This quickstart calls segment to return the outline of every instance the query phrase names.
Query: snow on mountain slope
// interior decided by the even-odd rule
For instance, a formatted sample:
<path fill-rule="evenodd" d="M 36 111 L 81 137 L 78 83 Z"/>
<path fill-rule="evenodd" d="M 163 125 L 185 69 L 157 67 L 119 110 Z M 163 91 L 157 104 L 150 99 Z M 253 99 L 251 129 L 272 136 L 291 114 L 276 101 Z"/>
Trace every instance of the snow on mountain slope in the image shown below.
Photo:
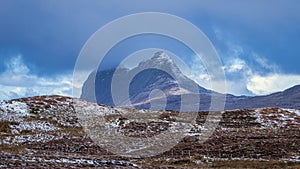
<path fill-rule="evenodd" d="M 173 76 L 175 76 L 183 78 L 184 75 L 182 73 L 179 68 L 170 56 L 166 53 L 162 51 L 158 51 L 160 52 L 155 53 L 153 57 L 151 59 L 144 61 L 139 64 L 137 68 L 141 68 L 146 69 L 152 67 L 150 68 L 164 69 Z"/>

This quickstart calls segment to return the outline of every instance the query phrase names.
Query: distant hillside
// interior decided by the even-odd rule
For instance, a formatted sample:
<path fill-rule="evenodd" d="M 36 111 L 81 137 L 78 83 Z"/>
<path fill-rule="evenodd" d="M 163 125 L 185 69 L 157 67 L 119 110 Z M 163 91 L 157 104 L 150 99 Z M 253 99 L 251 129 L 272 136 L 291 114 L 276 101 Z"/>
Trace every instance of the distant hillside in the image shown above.
<path fill-rule="evenodd" d="M 236 101 L 238 102 L 231 101 L 231 99 L 228 99 L 226 107 L 226 109 L 230 109 L 249 108 L 272 107 L 278 107 L 296 109 L 300 109 L 300 85 L 298 85 L 284 91 L 271 94 L 270 95 L 262 96 L 247 97 L 243 99 Z"/>

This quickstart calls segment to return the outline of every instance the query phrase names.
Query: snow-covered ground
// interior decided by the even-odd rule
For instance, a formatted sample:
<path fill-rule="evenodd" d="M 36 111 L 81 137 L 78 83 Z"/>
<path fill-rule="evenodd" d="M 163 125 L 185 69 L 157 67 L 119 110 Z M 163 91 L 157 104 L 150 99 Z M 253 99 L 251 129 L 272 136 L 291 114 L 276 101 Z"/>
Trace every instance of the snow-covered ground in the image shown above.
<path fill-rule="evenodd" d="M 29 108 L 27 104 L 22 102 L 14 101 L 9 102 L 7 101 L 0 101 L 0 120 L 5 121 L 5 120 L 10 121 L 14 121 L 18 122 L 20 121 L 25 117 L 30 115 L 29 110 Z"/>

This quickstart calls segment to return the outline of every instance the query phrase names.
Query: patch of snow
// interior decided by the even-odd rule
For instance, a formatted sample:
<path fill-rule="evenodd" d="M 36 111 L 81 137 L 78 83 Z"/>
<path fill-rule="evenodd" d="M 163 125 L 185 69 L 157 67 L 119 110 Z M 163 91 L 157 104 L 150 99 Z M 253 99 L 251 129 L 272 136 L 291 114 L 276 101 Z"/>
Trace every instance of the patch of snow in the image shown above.
<path fill-rule="evenodd" d="M 99 105 L 95 103 L 92 103 L 85 101 L 77 99 L 74 99 L 74 104 L 76 113 L 80 115 L 81 116 L 88 115 L 86 116 L 93 115 L 99 115 L 101 116 L 113 114 L 118 114 L 119 112 L 112 108 L 104 106 Z"/>
<path fill-rule="evenodd" d="M 262 123 L 264 122 L 262 116 L 260 112 L 261 112 L 261 109 L 256 109 L 254 114 L 254 118 L 255 116 L 256 118 L 255 122 L 263 124 Z"/>
<path fill-rule="evenodd" d="M 119 118 L 114 121 L 114 122 L 108 124 L 113 127 L 118 128 L 120 127 L 120 123 L 121 121 L 119 119 Z"/>
<path fill-rule="evenodd" d="M 291 113 L 295 113 L 296 116 L 300 116 L 300 110 L 292 109 L 282 109 Z"/>
<path fill-rule="evenodd" d="M 300 116 L 300 111 L 299 110 L 295 110 L 295 114 L 298 116 Z"/>
<path fill-rule="evenodd" d="M 202 134 L 198 133 L 186 133 L 183 135 L 188 136 L 200 136 Z"/>
<path fill-rule="evenodd" d="M 39 158 L 33 157 L 31 158 L 25 157 L 23 160 L 27 162 L 32 162 L 49 163 L 60 163 L 77 164 L 87 164 L 95 166 L 104 165 L 115 165 L 128 166 L 132 166 L 137 168 L 139 166 L 133 163 L 129 162 L 127 162 L 122 160 L 118 161 L 114 160 L 106 160 L 100 159 L 102 160 L 93 159 L 75 158 L 71 159 L 67 158 L 53 159 L 45 159 L 38 157 Z"/>
<path fill-rule="evenodd" d="M 299 163 L 300 161 L 300 156 L 292 156 L 289 158 L 282 158 L 279 160 L 284 161 L 296 162 Z"/>
<path fill-rule="evenodd" d="M 12 144 L 18 144 L 26 142 L 33 143 L 31 142 L 43 143 L 48 142 L 52 140 L 57 140 L 62 139 L 63 136 L 56 136 L 48 134 L 42 133 L 37 133 L 39 134 L 25 135 L 19 135 L 15 136 L 9 140 L 9 143 Z"/>
<path fill-rule="evenodd" d="M 285 127 L 289 128 L 291 124 L 292 125 L 296 125 L 300 124 L 295 118 L 295 115 L 297 115 L 298 111 L 293 109 L 284 109 L 280 108 L 277 110 L 274 108 L 259 108 L 261 109 L 256 109 L 253 115 L 256 119 L 255 122 L 259 123 L 264 127 Z"/>
<path fill-rule="evenodd" d="M 24 130 L 37 131 L 54 131 L 60 129 L 56 127 L 52 124 L 47 122 L 41 121 L 25 121 L 23 122 L 22 122 L 18 125 L 14 126 L 14 129 L 18 129 L 20 132 Z"/>
<path fill-rule="evenodd" d="M 20 134 L 20 131 L 16 129 L 12 129 L 11 131 L 12 132 L 10 133 L 15 135 L 16 134 Z"/>
<path fill-rule="evenodd" d="M 194 163 L 198 165 L 202 165 L 204 163 L 200 160 L 193 160 Z"/>
<path fill-rule="evenodd" d="M 7 137 L 4 139 L 0 139 L 0 144 L 10 144 L 11 140 L 11 137 Z"/>
<path fill-rule="evenodd" d="M 0 101 L 0 120 L 5 121 L 14 121 L 18 122 L 22 120 L 22 118 L 30 115 L 29 110 L 28 104 L 16 101 L 12 101 L 11 103 L 4 101 Z"/>

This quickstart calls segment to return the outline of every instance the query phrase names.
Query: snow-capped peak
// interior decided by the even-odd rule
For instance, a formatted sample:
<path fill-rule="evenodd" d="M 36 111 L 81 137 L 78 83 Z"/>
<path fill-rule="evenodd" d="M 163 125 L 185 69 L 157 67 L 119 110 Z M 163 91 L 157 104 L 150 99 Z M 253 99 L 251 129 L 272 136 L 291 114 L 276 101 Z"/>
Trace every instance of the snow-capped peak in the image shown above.
<path fill-rule="evenodd" d="M 158 51 L 160 52 L 156 52 L 152 58 L 150 59 L 159 63 L 166 63 L 164 62 L 174 63 L 170 56 L 166 53 L 162 51 Z"/>
<path fill-rule="evenodd" d="M 166 53 L 162 51 L 157 51 L 151 59 L 141 62 L 138 66 L 138 68 L 142 69 L 151 68 L 156 68 L 164 70 L 168 72 L 169 73 L 174 74 L 172 75 L 182 76 L 182 73 L 172 58 Z"/>

